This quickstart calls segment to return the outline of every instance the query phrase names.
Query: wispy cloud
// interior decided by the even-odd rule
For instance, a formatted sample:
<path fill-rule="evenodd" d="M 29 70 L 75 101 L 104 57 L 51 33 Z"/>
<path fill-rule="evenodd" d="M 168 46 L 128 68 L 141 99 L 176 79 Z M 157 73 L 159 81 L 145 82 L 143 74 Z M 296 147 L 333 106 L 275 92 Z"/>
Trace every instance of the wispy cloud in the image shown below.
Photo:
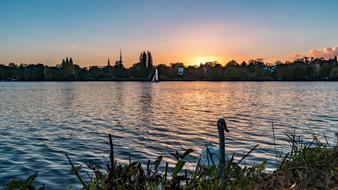
<path fill-rule="evenodd" d="M 69 49 L 80 50 L 87 50 L 88 48 L 76 45 L 77 44 L 69 44 L 68 47 Z"/>

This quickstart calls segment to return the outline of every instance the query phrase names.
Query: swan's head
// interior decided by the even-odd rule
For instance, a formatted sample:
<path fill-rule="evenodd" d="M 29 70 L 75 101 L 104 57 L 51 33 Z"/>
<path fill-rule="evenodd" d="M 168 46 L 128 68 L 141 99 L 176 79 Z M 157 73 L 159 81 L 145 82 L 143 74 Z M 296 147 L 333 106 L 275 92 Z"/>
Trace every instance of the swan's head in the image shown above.
<path fill-rule="evenodd" d="M 226 132 L 230 132 L 229 131 L 226 124 L 225 120 L 222 118 L 223 119 L 219 119 L 217 122 L 217 126 L 218 128 L 226 131 Z"/>

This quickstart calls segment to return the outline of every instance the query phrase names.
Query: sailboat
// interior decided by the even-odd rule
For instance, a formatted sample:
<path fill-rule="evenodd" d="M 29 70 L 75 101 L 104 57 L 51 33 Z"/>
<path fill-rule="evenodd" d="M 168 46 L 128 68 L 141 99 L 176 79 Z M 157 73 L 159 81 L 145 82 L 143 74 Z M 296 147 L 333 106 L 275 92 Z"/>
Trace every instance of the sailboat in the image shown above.
<path fill-rule="evenodd" d="M 152 82 L 159 82 L 158 71 L 157 67 L 155 70 L 155 72 L 151 81 Z"/>

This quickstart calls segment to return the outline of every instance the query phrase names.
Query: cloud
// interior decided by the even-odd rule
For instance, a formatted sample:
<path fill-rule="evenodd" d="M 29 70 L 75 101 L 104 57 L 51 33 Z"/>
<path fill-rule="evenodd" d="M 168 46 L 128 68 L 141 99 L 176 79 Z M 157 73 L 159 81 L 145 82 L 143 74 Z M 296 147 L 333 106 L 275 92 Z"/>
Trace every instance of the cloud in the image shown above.
<path fill-rule="evenodd" d="M 327 59 L 332 58 L 336 56 L 338 56 L 338 45 L 337 47 L 331 48 L 332 47 L 327 47 L 322 50 L 312 49 L 306 54 L 294 54 L 290 56 L 287 57 L 290 59 L 295 59 L 305 57 L 314 57 L 323 58 Z"/>
<path fill-rule="evenodd" d="M 305 55 L 297 53 L 295 54 L 294 54 L 287 56 L 288 61 L 289 60 L 293 60 L 304 57 Z"/>
<path fill-rule="evenodd" d="M 80 51 L 84 50 L 88 51 L 91 50 L 91 51 L 93 50 L 89 48 L 84 46 L 80 46 L 76 44 L 71 43 L 73 44 L 68 44 L 65 46 L 69 49 L 74 50 L 82 50 Z"/>
<path fill-rule="evenodd" d="M 73 49 L 82 50 L 87 49 L 87 48 L 79 46 L 75 44 L 70 44 L 69 43 L 68 48 Z"/>
<path fill-rule="evenodd" d="M 71 44 L 69 47 L 72 49 L 74 49 L 78 47 L 74 44 Z"/>
<path fill-rule="evenodd" d="M 311 49 L 309 53 L 308 52 L 309 57 L 320 57 L 327 58 L 325 59 L 331 58 L 335 56 L 338 56 L 338 47 L 333 48 L 327 47 L 322 50 Z"/>

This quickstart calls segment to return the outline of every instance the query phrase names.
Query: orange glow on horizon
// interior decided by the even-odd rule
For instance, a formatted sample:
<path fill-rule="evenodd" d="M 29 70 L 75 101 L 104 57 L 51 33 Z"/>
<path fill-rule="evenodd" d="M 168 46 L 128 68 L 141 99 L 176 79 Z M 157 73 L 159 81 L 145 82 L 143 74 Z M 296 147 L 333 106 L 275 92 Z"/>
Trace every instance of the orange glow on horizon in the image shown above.
<path fill-rule="evenodd" d="M 210 55 L 206 56 L 199 56 L 191 58 L 191 63 L 188 65 L 198 65 L 202 63 L 210 62 L 214 62 L 215 61 L 219 63 L 222 63 L 223 62 L 222 58 L 221 58 L 217 56 Z"/>

